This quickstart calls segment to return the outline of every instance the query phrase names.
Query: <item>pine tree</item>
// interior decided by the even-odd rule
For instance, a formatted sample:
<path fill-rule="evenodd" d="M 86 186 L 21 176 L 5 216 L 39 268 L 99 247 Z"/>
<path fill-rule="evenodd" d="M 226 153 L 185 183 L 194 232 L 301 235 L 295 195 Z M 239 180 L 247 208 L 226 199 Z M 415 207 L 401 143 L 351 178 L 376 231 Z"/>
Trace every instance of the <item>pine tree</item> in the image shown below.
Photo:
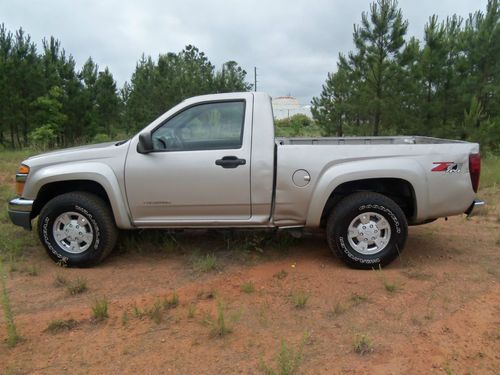
<path fill-rule="evenodd" d="M 353 36 L 356 51 L 349 54 L 350 62 L 359 75 L 358 85 L 359 85 L 360 98 L 368 110 L 373 120 L 373 135 L 379 135 L 382 127 L 389 127 L 391 123 L 390 113 L 398 106 L 393 105 L 397 97 L 389 90 L 397 76 L 400 68 L 397 62 L 405 42 L 404 38 L 409 23 L 403 19 L 401 11 L 396 0 L 378 0 L 370 5 L 370 14 L 363 12 L 361 26 L 355 25 Z"/>

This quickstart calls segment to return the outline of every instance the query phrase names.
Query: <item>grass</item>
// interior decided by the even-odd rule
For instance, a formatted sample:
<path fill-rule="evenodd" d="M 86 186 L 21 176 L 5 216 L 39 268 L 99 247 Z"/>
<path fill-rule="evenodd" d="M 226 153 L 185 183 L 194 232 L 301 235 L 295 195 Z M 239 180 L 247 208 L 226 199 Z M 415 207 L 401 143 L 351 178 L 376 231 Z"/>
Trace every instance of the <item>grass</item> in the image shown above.
<path fill-rule="evenodd" d="M 189 319 L 193 319 L 195 317 L 196 311 L 196 306 L 192 304 L 190 304 L 188 305 L 187 318 Z"/>
<path fill-rule="evenodd" d="M 134 231 L 127 231 L 121 234 L 117 243 L 117 248 L 125 252 L 132 252 L 138 254 L 142 254 L 151 253 L 151 251 L 162 254 L 171 254 L 182 248 L 176 238 L 174 233 L 166 230 L 154 229 L 146 229 L 148 230 Z"/>
<path fill-rule="evenodd" d="M 350 297 L 350 301 L 353 306 L 356 306 L 368 301 L 368 297 L 364 295 L 356 294 L 358 293 L 352 293 Z"/>
<path fill-rule="evenodd" d="M 444 370 L 446 375 L 454 375 L 454 373 L 449 363 L 446 363 L 443 367 Z"/>
<path fill-rule="evenodd" d="M 335 306 L 326 311 L 326 317 L 329 319 L 334 319 L 343 314 L 350 309 L 368 301 L 368 297 L 356 293 L 352 293 L 349 299 L 346 303 L 337 302 Z"/>
<path fill-rule="evenodd" d="M 39 274 L 39 268 L 37 265 L 33 264 L 28 266 L 23 270 L 30 276 L 38 276 Z"/>
<path fill-rule="evenodd" d="M 161 323 L 162 319 L 163 321 L 163 317 L 164 307 L 162 301 L 158 300 L 153 304 L 153 306 L 146 310 L 146 315 L 153 321 L 157 324 Z"/>
<path fill-rule="evenodd" d="M 278 272 L 273 275 L 273 277 L 277 278 L 278 280 L 282 280 L 288 276 L 288 273 L 284 270 L 282 270 Z"/>
<path fill-rule="evenodd" d="M 107 298 L 104 297 L 100 299 L 96 299 L 95 303 L 92 307 L 92 318 L 94 322 L 99 322 L 103 321 L 109 317 L 108 311 L 108 307 L 109 303 L 107 299 Z"/>
<path fill-rule="evenodd" d="M 214 290 L 207 290 L 203 291 L 199 291 L 197 294 L 197 298 L 203 300 L 210 299 L 214 299 L 216 296 L 216 291 Z"/>
<path fill-rule="evenodd" d="M 58 333 L 64 331 L 68 331 L 74 328 L 78 325 L 78 323 L 75 319 L 61 320 L 57 319 L 59 320 L 54 320 L 49 323 L 47 328 L 46 330 L 51 333 Z"/>
<path fill-rule="evenodd" d="M 265 231 L 223 231 L 223 238 L 226 250 L 235 250 L 251 252 L 256 252 L 262 254 L 269 250 L 274 250 L 283 251 L 288 249 L 297 243 L 297 240 L 285 232 Z"/>
<path fill-rule="evenodd" d="M 7 206 L 9 199 L 15 197 L 15 175 L 20 162 L 34 152 L 30 151 L 2 151 L 0 154 L 0 174 L 8 176 L 7 182 L 0 185 L 0 256 L 6 265 L 13 272 L 16 268 L 15 263 L 22 258 L 27 248 L 34 245 L 38 242 L 36 238 L 36 231 L 28 233 L 23 229 L 12 224 L 8 216 Z"/>
<path fill-rule="evenodd" d="M 293 304 L 295 308 L 299 309 L 303 309 L 305 308 L 309 298 L 309 294 L 307 292 L 303 291 L 299 291 L 291 294 L 291 299 Z"/>
<path fill-rule="evenodd" d="M 123 326 L 127 326 L 129 321 L 129 316 L 128 311 L 124 311 L 122 315 L 122 320 L 121 318 L 122 324 Z"/>
<path fill-rule="evenodd" d="M 207 273 L 216 270 L 218 267 L 218 262 L 217 258 L 215 254 L 209 254 L 201 255 L 194 253 L 192 260 L 192 266 L 195 271 L 201 273 Z"/>
<path fill-rule="evenodd" d="M 136 305 L 134 305 L 132 309 L 132 313 L 135 318 L 142 318 L 145 314 L 145 313 L 141 311 L 139 307 Z"/>
<path fill-rule="evenodd" d="M 492 187 L 500 184 L 500 156 L 496 156 L 492 155 L 494 156 L 489 156 L 482 159 L 482 164 L 480 182 L 480 188 Z"/>
<path fill-rule="evenodd" d="M 251 282 L 246 282 L 241 285 L 240 288 L 243 293 L 250 294 L 254 292 L 255 291 L 255 287 L 254 283 L 250 281 Z"/>
<path fill-rule="evenodd" d="M 297 374 L 299 367 L 303 361 L 303 353 L 305 345 L 308 340 L 310 336 L 308 332 L 306 332 L 303 337 L 297 349 L 295 350 L 288 345 L 283 338 L 280 343 L 280 348 L 276 356 L 276 367 L 274 368 L 268 366 L 265 362 L 261 361 L 261 370 L 267 375 L 290 375 Z"/>
<path fill-rule="evenodd" d="M 408 278 L 422 281 L 426 281 L 431 280 L 433 276 L 431 273 L 427 273 L 418 268 L 414 267 L 401 271 L 402 274 Z"/>
<path fill-rule="evenodd" d="M 165 298 L 163 302 L 163 306 L 167 309 L 171 309 L 177 307 L 179 304 L 179 299 L 178 295 L 174 292 L 170 298 Z"/>
<path fill-rule="evenodd" d="M 328 310 L 326 313 L 326 317 L 330 319 L 334 319 L 346 312 L 348 309 L 348 307 L 341 303 L 337 303 L 333 308 Z"/>
<path fill-rule="evenodd" d="M 174 292 L 170 298 L 156 299 L 152 306 L 144 308 L 142 311 L 137 305 L 133 306 L 132 315 L 137 318 L 141 318 L 146 316 L 157 324 L 161 323 L 163 320 L 165 311 L 171 309 L 176 308 L 179 304 L 179 299 L 178 295 Z M 128 320 L 128 314 L 127 317 Z"/>
<path fill-rule="evenodd" d="M 379 264 L 379 268 L 378 271 L 374 269 L 379 275 L 379 277 L 386 291 L 390 293 L 394 293 L 399 290 L 399 286 L 394 282 L 389 281 L 386 277 L 383 271 L 381 266 Z"/>
<path fill-rule="evenodd" d="M 7 338 L 6 342 L 8 347 L 13 347 L 17 345 L 21 340 L 21 336 L 17 333 L 17 329 L 14 320 L 9 297 L 5 281 L 5 275 L 3 269 L 3 264 L 0 258 L 0 273 L 1 303 L 4 314 L 6 324 L 7 332 Z"/>
<path fill-rule="evenodd" d="M 56 287 L 63 287 L 67 285 L 68 284 L 68 280 L 62 275 L 57 275 L 54 280 L 53 285 Z"/>
<path fill-rule="evenodd" d="M 205 324 L 211 327 L 210 334 L 211 337 L 217 337 L 222 338 L 226 336 L 232 332 L 232 328 L 229 327 L 226 322 L 225 307 L 224 303 L 218 300 L 217 307 L 217 316 L 214 320 L 211 316 L 207 316 L 203 319 Z"/>
<path fill-rule="evenodd" d="M 66 287 L 70 295 L 75 295 L 83 293 L 88 290 L 87 286 L 87 282 L 85 278 L 78 277 L 77 278 L 73 280 L 66 283 Z"/>
<path fill-rule="evenodd" d="M 370 353 L 374 351 L 373 344 L 372 340 L 366 335 L 362 334 L 364 335 L 358 335 L 355 339 L 353 344 L 353 348 L 354 352 L 360 355 L 365 355 Z"/>

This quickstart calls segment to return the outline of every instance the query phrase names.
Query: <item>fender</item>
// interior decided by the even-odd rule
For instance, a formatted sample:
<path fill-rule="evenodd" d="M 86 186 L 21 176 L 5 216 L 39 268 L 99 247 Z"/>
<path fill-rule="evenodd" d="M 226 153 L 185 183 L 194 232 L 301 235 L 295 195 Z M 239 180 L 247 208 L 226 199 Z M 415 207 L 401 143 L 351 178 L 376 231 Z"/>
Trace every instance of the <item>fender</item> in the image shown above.
<path fill-rule="evenodd" d="M 416 215 L 417 219 L 424 216 L 428 202 L 428 191 L 426 179 L 421 177 L 427 175 L 419 163 L 413 159 L 401 157 L 381 157 L 383 158 L 357 159 L 345 159 L 327 164 L 320 174 L 314 189 L 307 214 L 306 223 L 306 227 L 318 227 L 320 223 L 322 212 L 332 192 L 340 185 L 346 182 L 361 180 L 381 178 L 395 178 L 407 181 L 413 188 L 415 194 L 416 204 Z"/>
<path fill-rule="evenodd" d="M 49 183 L 73 180 L 86 180 L 93 181 L 101 185 L 107 193 L 111 206 L 116 224 L 120 228 L 125 229 L 129 229 L 133 228 L 128 209 L 126 205 L 126 200 L 121 190 L 116 176 L 111 167 L 103 163 L 92 161 L 87 162 L 75 162 L 50 165 L 36 170 L 28 176 L 29 183 L 26 184 L 25 190 L 23 195 L 30 198 L 35 199 L 38 193 L 43 186 Z"/>

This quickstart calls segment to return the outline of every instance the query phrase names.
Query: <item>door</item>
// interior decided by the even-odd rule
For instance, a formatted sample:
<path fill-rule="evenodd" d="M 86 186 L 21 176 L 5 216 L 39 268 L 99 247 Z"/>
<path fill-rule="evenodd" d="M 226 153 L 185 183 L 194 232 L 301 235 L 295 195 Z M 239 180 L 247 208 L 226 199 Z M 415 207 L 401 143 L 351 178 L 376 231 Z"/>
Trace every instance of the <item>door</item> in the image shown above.
<path fill-rule="evenodd" d="M 232 100 L 194 104 L 183 109 L 152 130 L 152 136 L 154 151 L 145 155 L 136 151 L 136 144 L 132 144 L 127 157 L 125 171 L 126 191 L 134 223 L 146 225 L 158 225 L 179 222 L 189 225 L 208 221 L 243 220 L 251 218 L 250 185 L 251 125 L 251 112 L 248 100 Z"/>

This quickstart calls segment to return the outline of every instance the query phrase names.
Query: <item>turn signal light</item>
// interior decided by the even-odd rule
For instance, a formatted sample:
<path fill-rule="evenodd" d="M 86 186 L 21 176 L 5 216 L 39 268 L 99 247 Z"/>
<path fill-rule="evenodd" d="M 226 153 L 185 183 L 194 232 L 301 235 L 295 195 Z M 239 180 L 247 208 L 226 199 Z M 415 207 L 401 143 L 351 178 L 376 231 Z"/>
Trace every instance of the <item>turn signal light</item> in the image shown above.
<path fill-rule="evenodd" d="M 30 170 L 28 166 L 21 164 L 16 175 L 16 193 L 18 196 L 22 196 L 26 179 L 28 175 Z"/>
<path fill-rule="evenodd" d="M 18 173 L 19 174 L 28 174 L 30 170 L 31 169 L 27 166 L 22 164 L 19 166 Z"/>

